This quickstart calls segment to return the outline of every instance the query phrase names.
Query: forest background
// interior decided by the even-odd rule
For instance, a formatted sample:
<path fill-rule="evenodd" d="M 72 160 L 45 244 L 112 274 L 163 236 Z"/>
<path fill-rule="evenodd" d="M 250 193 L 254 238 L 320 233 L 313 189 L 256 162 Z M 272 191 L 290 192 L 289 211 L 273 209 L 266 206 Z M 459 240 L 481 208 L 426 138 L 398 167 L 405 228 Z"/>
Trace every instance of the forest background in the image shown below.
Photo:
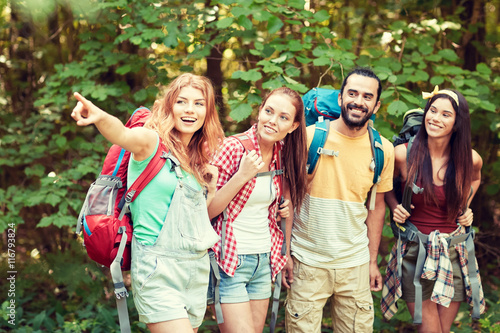
<path fill-rule="evenodd" d="M 376 128 L 389 140 L 401 128 L 403 115 L 407 110 L 425 105 L 420 91 L 432 91 L 435 85 L 462 91 L 471 109 L 473 146 L 483 157 L 482 184 L 472 204 L 476 234 L 476 252 L 483 280 L 488 310 L 478 322 L 472 322 L 466 304 L 462 307 L 453 329 L 457 332 L 500 332 L 500 163 L 499 159 L 500 95 L 500 0 L 349 0 L 337 1 L 315 0 L 186 0 L 182 1 L 82 0 L 0 0 L 0 230 L 1 234 L 0 277 L 0 329 L 18 332 L 118 332 L 117 318 L 109 272 L 89 260 L 82 247 L 81 239 L 74 234 L 76 219 L 87 189 L 98 173 L 109 144 L 93 127 L 77 128 L 69 115 L 75 103 L 71 92 L 79 91 L 99 106 L 125 121 L 138 105 L 150 106 L 165 85 L 183 71 L 209 76 L 215 86 L 221 120 L 227 135 L 248 129 L 265 92 L 284 85 L 303 93 L 316 86 L 339 88 L 346 73 L 355 66 L 371 66 L 382 81 L 381 108 L 377 115 Z M 389 322 L 382 319 L 379 305 L 380 293 L 374 293 L 376 307 L 375 332 L 412 332 L 410 315 L 402 304 L 399 313 Z M 384 229 L 379 259 L 380 269 L 384 271 L 393 237 L 388 222 Z M 129 297 L 129 308 L 134 333 L 146 331 Z M 213 318 L 209 310 L 200 332 L 217 331 Z M 331 331 L 329 312 L 325 309 L 323 331 Z M 284 332 L 283 317 L 285 309 L 281 305 L 277 331 Z M 13 299 L 15 303 L 15 327 L 9 323 Z M 14 270 L 15 283 L 7 279 Z"/>

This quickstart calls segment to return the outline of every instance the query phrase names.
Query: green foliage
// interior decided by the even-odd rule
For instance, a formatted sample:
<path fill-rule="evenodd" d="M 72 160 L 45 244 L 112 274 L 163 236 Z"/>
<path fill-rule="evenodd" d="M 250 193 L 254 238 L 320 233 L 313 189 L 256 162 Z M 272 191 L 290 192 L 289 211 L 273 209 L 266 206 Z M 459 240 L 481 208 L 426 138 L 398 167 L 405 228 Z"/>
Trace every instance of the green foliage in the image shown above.
<path fill-rule="evenodd" d="M 478 53 L 473 60 L 468 54 L 470 45 L 461 45 L 468 38 L 479 38 L 483 23 L 471 25 L 461 18 L 467 2 L 450 7 L 444 1 L 437 12 L 434 2 L 377 2 L 376 7 L 361 1 L 348 2 L 350 6 L 339 2 L 315 2 L 315 8 L 308 8 L 305 0 L 175 1 L 159 4 L 146 1 L 110 0 L 44 1 L 44 7 L 36 1 L 0 1 L 0 85 L 0 231 L 6 231 L 9 222 L 17 227 L 19 253 L 37 249 L 44 252 L 40 259 L 20 258 L 23 283 L 19 287 L 19 332 L 47 331 L 62 332 L 106 332 L 118 330 L 112 297 L 103 297 L 103 290 L 110 290 L 109 281 L 93 264 L 80 264 L 86 260 L 69 236 L 88 187 L 95 178 L 109 145 L 94 127 L 77 128 L 69 115 L 75 103 L 72 93 L 78 91 L 98 105 L 124 121 L 138 105 L 151 106 L 163 86 L 184 71 L 210 75 L 215 68 L 221 71 L 221 118 L 228 133 L 248 128 L 266 91 L 285 85 L 302 93 L 315 86 L 339 88 L 344 77 L 355 66 L 372 66 L 381 80 L 383 91 L 376 126 L 385 137 L 391 138 L 401 127 L 404 111 L 425 105 L 420 91 L 432 91 L 435 86 L 460 90 L 470 105 L 474 148 L 483 156 L 482 185 L 472 204 L 479 229 L 477 239 L 479 252 L 483 257 L 480 267 L 485 272 L 498 272 L 498 254 L 488 243 L 498 241 L 499 230 L 493 221 L 497 218 L 500 199 L 500 163 L 498 159 L 500 118 L 499 31 L 492 14 L 488 14 L 484 39 L 472 43 Z M 411 329 L 405 305 L 388 324 L 376 308 L 375 331 L 390 332 Z M 479 322 L 483 331 L 498 331 L 498 291 L 487 289 L 488 311 Z M 386 225 L 379 262 L 384 267 L 393 235 Z M 456 329 L 473 330 L 464 308 Z M 208 317 L 199 332 L 214 330 L 215 324 Z M 2 303 L 0 325 L 5 328 L 6 303 Z M 145 331 L 144 325 L 133 322 L 135 331 Z M 495 274 L 484 274 L 487 286 L 494 278 Z M 281 330 L 284 311 L 282 306 L 278 325 Z M 326 317 L 324 324 L 325 331 L 331 324 Z M 485 229 L 492 239 L 483 238 Z M 7 264 L 2 256 L 0 265 Z"/>

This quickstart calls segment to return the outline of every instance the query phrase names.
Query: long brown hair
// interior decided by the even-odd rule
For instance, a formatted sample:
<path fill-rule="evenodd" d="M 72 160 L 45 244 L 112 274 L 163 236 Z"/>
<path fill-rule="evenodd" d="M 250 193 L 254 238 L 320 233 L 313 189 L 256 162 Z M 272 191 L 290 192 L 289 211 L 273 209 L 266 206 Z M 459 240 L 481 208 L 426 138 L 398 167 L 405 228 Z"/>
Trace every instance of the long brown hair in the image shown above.
<path fill-rule="evenodd" d="M 268 98 L 274 94 L 281 94 L 287 96 L 290 100 L 296 111 L 295 113 L 294 122 L 298 122 L 299 126 L 291 133 L 287 134 L 284 140 L 284 147 L 282 153 L 282 163 L 285 173 L 285 177 L 288 182 L 293 207 L 299 210 L 306 192 L 306 181 L 307 177 L 306 164 L 307 157 L 306 128 L 305 122 L 303 101 L 299 94 L 295 91 L 286 87 L 281 87 L 270 92 L 263 100 L 260 109 L 264 106 Z"/>
<path fill-rule="evenodd" d="M 207 183 L 203 178 L 205 166 L 211 159 L 223 138 L 224 134 L 219 119 L 215 104 L 214 90 L 212 84 L 208 78 L 201 76 L 186 73 L 179 76 L 175 79 L 167 86 L 164 97 L 156 101 L 153 107 L 151 118 L 146 122 L 145 126 L 156 131 L 169 151 L 178 159 L 182 167 L 185 171 L 193 174 L 197 180 L 203 187 Z M 188 147 L 185 147 L 180 140 L 180 134 L 175 127 L 175 123 L 173 115 L 173 106 L 177 99 L 181 89 L 185 87 L 192 87 L 201 91 L 206 101 L 206 114 L 204 124 L 199 130 L 195 132 L 190 141 Z"/>
<path fill-rule="evenodd" d="M 428 111 L 435 100 L 439 98 L 445 98 L 450 101 L 456 113 L 455 123 L 453 128 L 453 132 L 449 143 L 450 149 L 450 154 L 445 175 L 444 182 L 446 198 L 447 212 L 450 221 L 455 220 L 462 211 L 466 207 L 471 188 L 473 167 L 471 141 L 470 117 L 468 104 L 462 94 L 457 91 L 453 91 L 458 96 L 459 106 L 453 98 L 446 94 L 438 94 L 432 97 L 428 102 L 424 110 L 424 122 Z M 423 123 L 416 135 L 410 151 L 407 184 L 408 187 L 414 179 L 416 173 L 418 176 L 417 183 L 424 188 L 423 194 L 425 203 L 433 203 L 438 204 L 436 196 L 433 189 L 433 177 L 432 162 L 429 154 L 428 143 L 428 135 Z"/>

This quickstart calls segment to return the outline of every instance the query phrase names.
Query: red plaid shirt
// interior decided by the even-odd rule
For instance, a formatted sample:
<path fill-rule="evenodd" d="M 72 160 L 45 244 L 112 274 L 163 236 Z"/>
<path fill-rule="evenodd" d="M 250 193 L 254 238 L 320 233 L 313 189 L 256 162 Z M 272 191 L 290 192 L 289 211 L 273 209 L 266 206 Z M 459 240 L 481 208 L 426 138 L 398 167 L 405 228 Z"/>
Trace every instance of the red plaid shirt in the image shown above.
<path fill-rule="evenodd" d="M 243 186 L 237 194 L 230 202 L 227 207 L 227 212 L 228 218 L 226 224 L 225 257 L 223 261 L 220 260 L 221 239 L 214 245 L 213 249 L 218 263 L 225 273 L 230 276 L 234 276 L 238 260 L 237 259 L 236 241 L 233 230 L 233 223 L 242 210 L 249 198 L 256 184 L 256 178 L 254 177 Z M 239 140 L 233 137 L 227 137 L 218 153 L 213 159 L 212 164 L 218 167 L 219 174 L 217 186 L 217 190 L 223 187 L 238 170 L 241 159 L 245 149 Z M 271 254 L 270 258 L 272 273 L 272 280 L 279 273 L 284 266 L 287 260 L 286 256 L 281 256 L 281 250 L 284 237 L 277 224 L 277 216 L 279 200 L 275 199 L 269 207 L 269 226 L 271 238 Z M 260 149 L 256 135 L 256 124 L 244 133 L 251 139 L 256 149 L 256 153 L 261 156 Z M 276 164 L 279 155 L 278 153 L 282 148 L 282 142 L 278 142 L 274 148 L 274 153 L 270 168 L 271 171 L 276 169 Z M 279 183 L 279 176 L 273 176 L 273 182 L 276 192 L 276 198 L 280 198 L 282 193 Z M 223 215 L 221 213 L 214 228 L 220 237 L 221 234 Z"/>

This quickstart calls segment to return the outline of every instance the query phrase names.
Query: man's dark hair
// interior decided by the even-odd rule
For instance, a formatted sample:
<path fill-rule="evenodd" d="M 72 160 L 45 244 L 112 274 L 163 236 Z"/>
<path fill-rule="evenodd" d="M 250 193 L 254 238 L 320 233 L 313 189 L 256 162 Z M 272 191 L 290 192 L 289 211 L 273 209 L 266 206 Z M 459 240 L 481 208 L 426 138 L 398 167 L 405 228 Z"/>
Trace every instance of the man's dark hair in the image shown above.
<path fill-rule="evenodd" d="M 341 96 L 343 93 L 344 87 L 345 87 L 347 80 L 351 75 L 356 74 L 358 75 L 376 79 L 378 83 L 377 97 L 376 102 L 378 102 L 380 98 L 381 90 L 381 84 L 380 80 L 376 75 L 371 68 L 367 67 L 356 67 L 346 76 L 342 84 L 340 92 Z"/>

